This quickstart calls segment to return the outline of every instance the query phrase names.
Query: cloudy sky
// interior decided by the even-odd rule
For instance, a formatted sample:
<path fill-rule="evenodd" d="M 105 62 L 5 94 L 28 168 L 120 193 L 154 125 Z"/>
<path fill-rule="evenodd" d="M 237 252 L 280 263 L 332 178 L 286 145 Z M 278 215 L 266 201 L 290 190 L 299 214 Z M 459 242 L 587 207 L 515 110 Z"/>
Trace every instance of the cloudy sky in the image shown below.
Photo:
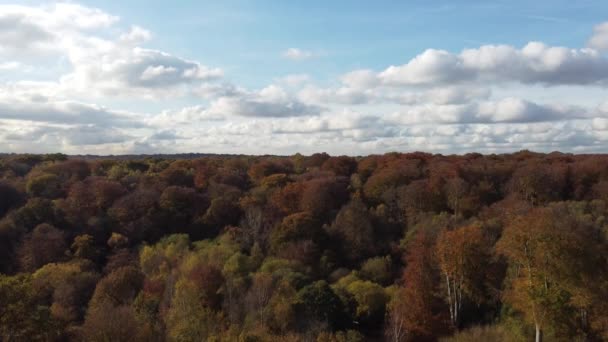
<path fill-rule="evenodd" d="M 0 152 L 61 152 L 75 154 L 176 153 L 194 152 L 211 153 L 285 154 L 322 152 L 355 155 L 393 151 L 424 151 L 441 153 L 534 151 L 608 152 L 608 2 L 604 0 L 474 1 L 327 1 L 179 1 L 179 5 L 160 0 L 56 2 L 21 1 L 17 4 L 0 1 Z"/>

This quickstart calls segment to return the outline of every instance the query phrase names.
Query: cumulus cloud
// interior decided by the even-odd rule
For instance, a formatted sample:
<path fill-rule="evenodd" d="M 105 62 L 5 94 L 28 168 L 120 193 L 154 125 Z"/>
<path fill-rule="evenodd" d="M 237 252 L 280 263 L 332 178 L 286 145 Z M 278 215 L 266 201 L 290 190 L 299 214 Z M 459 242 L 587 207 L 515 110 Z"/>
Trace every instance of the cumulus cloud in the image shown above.
<path fill-rule="evenodd" d="M 345 74 L 341 78 L 342 83 L 349 87 L 356 89 L 366 89 L 374 87 L 380 84 L 380 80 L 376 74 L 371 70 L 356 70 Z"/>
<path fill-rule="evenodd" d="M 285 58 L 298 61 L 305 60 L 314 57 L 315 55 L 313 52 L 297 48 L 289 48 L 283 52 L 282 55 Z"/>
<path fill-rule="evenodd" d="M 300 87 L 312 81 L 310 76 L 306 74 L 290 74 L 279 79 L 277 83 L 283 84 L 288 87 L 293 87 L 291 88 Z"/>
<path fill-rule="evenodd" d="M 60 3 L 52 5 L 35 7 L 16 5 L 0 5 L 0 52 L 20 54 L 27 53 L 41 53 L 50 50 L 54 51 L 62 48 L 63 43 L 72 35 L 92 29 L 108 27 L 117 22 L 119 18 L 108 14 L 100 10 L 70 3 Z"/>
<path fill-rule="evenodd" d="M 608 50 L 608 21 L 603 23 L 599 24 L 594 27 L 594 32 L 591 38 L 589 39 L 588 44 L 589 47 L 599 50 Z"/>
<path fill-rule="evenodd" d="M 407 105 L 412 105 L 424 103 L 428 103 L 438 105 L 450 105 L 471 103 L 472 101 L 488 99 L 491 94 L 490 89 L 477 87 L 455 86 L 447 86 L 421 91 L 400 91 L 396 92 L 388 90 L 380 93 L 386 101 L 393 101 L 400 104 Z"/>
<path fill-rule="evenodd" d="M 119 38 L 121 42 L 129 44 L 140 44 L 150 40 L 152 37 L 152 33 L 149 31 L 139 26 L 135 25 L 134 24 L 128 32 L 121 34 Z"/>
<path fill-rule="evenodd" d="M 539 84 L 550 86 L 555 85 L 597 85 L 606 86 L 608 82 L 608 58 L 594 49 L 570 49 L 563 47 L 552 47 L 540 42 L 532 42 L 519 49 L 506 45 L 485 45 L 475 49 L 467 49 L 458 54 L 454 54 L 444 50 L 428 49 L 405 64 L 397 66 L 391 66 L 376 75 L 377 81 L 385 85 L 394 86 L 435 86 L 445 84 L 472 82 Z M 365 82 L 372 82 L 371 77 L 368 73 Z"/>
<path fill-rule="evenodd" d="M 234 153 L 310 153 L 325 150 L 333 153 L 362 154 L 401 150 L 425 150 L 437 152 L 502 152 L 522 149 L 580 151 L 601 151 L 608 142 L 608 100 L 595 98 L 606 88 L 608 76 L 608 23 L 597 25 L 585 48 L 573 49 L 533 42 L 521 47 L 505 45 L 487 45 L 455 52 L 429 48 L 407 62 L 375 71 L 370 69 L 354 70 L 334 79 L 315 80 L 309 74 L 293 74 L 272 78 L 269 86 L 252 89 L 236 84 L 225 78 L 223 70 L 154 47 L 153 33 L 142 27 L 121 22 L 119 17 L 100 10 L 71 3 L 41 6 L 0 5 L 0 71 L 35 78 L 0 82 L 0 143 L 5 151 L 28 152 L 107 153 L 143 153 L 208 151 Z M 299 61 L 321 56 L 318 52 L 291 48 L 281 54 L 285 58 Z M 568 89 L 577 89 L 577 95 L 593 88 L 591 95 L 576 98 L 577 106 L 569 104 Z M 37 71 L 56 65 L 56 74 L 18 73 L 31 65 Z M 142 105 L 146 112 L 138 113 L 117 109 L 125 99 L 132 109 Z M 532 96 L 526 92 L 532 88 L 543 96 Z"/>
<path fill-rule="evenodd" d="M 394 120 L 403 124 L 423 124 L 427 123 L 448 124 L 473 123 L 526 123 L 581 119 L 593 117 L 593 113 L 586 109 L 568 106 L 543 105 L 517 98 L 507 98 L 499 100 L 479 102 L 455 105 L 445 105 L 427 104 L 410 107 L 396 111 L 391 116 Z"/>
<path fill-rule="evenodd" d="M 124 127 L 137 128 L 143 125 L 141 117 L 135 114 L 110 110 L 102 106 L 77 102 L 69 100 L 56 100 L 48 99 L 43 97 L 33 98 L 9 96 L 4 96 L 0 92 L 0 119 L 9 120 L 31 121 L 69 125 L 72 124 L 89 124 L 104 127 Z"/>
<path fill-rule="evenodd" d="M 119 18 L 97 9 L 74 4 L 59 3 L 51 6 L 24 6 L 0 5 L 0 62 L 3 56 L 24 59 L 37 59 L 41 64 L 48 53 L 69 62 L 72 70 L 61 77 L 60 85 L 65 94 L 140 96 L 149 98 L 161 96 L 168 97 L 185 94 L 182 88 L 221 78 L 223 74 L 222 69 L 205 66 L 196 61 L 187 60 L 163 51 L 145 48 L 139 46 L 152 38 L 152 32 L 133 24 L 126 32 L 117 26 Z"/>
<path fill-rule="evenodd" d="M 8 71 L 9 70 L 16 70 L 23 67 L 21 63 L 14 61 L 10 61 L 12 62 L 6 62 L 0 63 L 0 70 Z"/>
<path fill-rule="evenodd" d="M 209 68 L 197 62 L 184 59 L 161 51 L 137 47 L 124 49 L 112 42 L 113 48 L 96 50 L 89 54 L 73 57 L 74 71 L 61 79 L 64 88 L 86 90 L 92 88 L 105 95 L 138 94 L 152 96 L 163 95 L 168 96 L 172 95 L 171 89 L 221 78 L 223 73 L 220 68 Z"/>
<path fill-rule="evenodd" d="M 272 85 L 262 89 L 258 92 L 243 93 L 236 96 L 225 96 L 213 101 L 208 112 L 218 115 L 231 115 L 247 117 L 273 117 L 277 118 L 284 117 L 319 115 L 323 110 L 320 106 L 306 104 L 289 95 L 285 90 L 275 85 Z"/>
<path fill-rule="evenodd" d="M 298 97 L 304 102 L 320 104 L 327 103 L 335 103 L 339 104 L 352 105 L 368 103 L 373 101 L 375 97 L 373 90 L 366 90 L 346 87 L 334 88 L 320 88 L 312 85 L 304 88 L 298 93 Z"/>
<path fill-rule="evenodd" d="M 177 110 L 164 110 L 159 114 L 151 117 L 145 121 L 152 126 L 164 129 L 168 127 L 174 127 L 178 125 L 184 125 L 191 126 L 203 122 L 222 121 L 226 118 L 225 114 L 212 112 L 205 106 L 198 105 L 196 106 L 185 107 Z"/>

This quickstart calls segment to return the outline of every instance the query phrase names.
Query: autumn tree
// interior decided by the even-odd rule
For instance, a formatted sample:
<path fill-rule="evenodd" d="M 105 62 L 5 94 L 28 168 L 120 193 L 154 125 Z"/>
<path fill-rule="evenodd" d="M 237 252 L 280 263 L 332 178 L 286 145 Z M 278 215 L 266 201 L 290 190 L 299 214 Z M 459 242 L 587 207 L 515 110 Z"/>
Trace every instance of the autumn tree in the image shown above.
<path fill-rule="evenodd" d="M 264 178 L 274 174 L 287 174 L 293 172 L 293 165 L 289 161 L 285 160 L 262 160 L 252 165 L 247 172 L 249 176 L 253 180 L 257 182 Z"/>
<path fill-rule="evenodd" d="M 565 321 L 569 323 L 576 322 L 576 312 L 582 313 L 584 323 L 585 317 L 595 302 L 593 293 L 601 293 L 601 281 L 597 280 L 605 277 L 606 263 L 597 257 L 604 245 L 593 224 L 572 206 L 563 204 L 544 208 L 538 208 L 514 219 L 505 229 L 503 235 L 497 245 L 498 251 L 508 259 L 511 269 L 509 286 L 504 300 L 521 312 L 527 320 L 535 326 L 537 340 L 541 340 L 544 332 L 550 328 L 554 333 L 570 334 L 562 328 L 561 323 Z"/>
<path fill-rule="evenodd" d="M 133 267 L 123 267 L 113 271 L 98 282 L 89 305 L 90 309 L 96 306 L 106 302 L 115 306 L 128 305 L 134 300 L 141 288 L 143 283 L 143 275 L 139 270 Z"/>
<path fill-rule="evenodd" d="M 53 199 L 61 196 L 62 192 L 62 185 L 60 180 L 58 176 L 54 174 L 48 173 L 41 173 L 43 174 L 34 175 L 30 176 L 28 181 L 26 185 L 26 189 L 27 193 L 31 196 L 49 198 Z"/>
<path fill-rule="evenodd" d="M 50 262 L 57 261 L 64 257 L 67 247 L 65 235 L 62 231 L 49 224 L 40 224 L 30 233 L 26 235 L 19 250 L 21 268 L 26 271 L 33 271 Z"/>
<path fill-rule="evenodd" d="M 482 231 L 478 225 L 471 225 L 450 230 L 443 230 L 437 238 L 435 254 L 444 280 L 445 295 L 449 309 L 451 323 L 455 328 L 460 326 L 462 309 L 467 300 L 480 301 L 483 289 L 479 288 L 483 285 L 484 271 L 483 267 L 487 257 L 486 248 Z"/>
<path fill-rule="evenodd" d="M 53 263 L 45 265 L 33 274 L 33 287 L 40 296 L 44 296 L 50 298 L 52 303 L 50 307 L 52 317 L 68 325 L 73 324 L 80 323 L 85 313 L 88 302 L 94 290 L 99 277 L 97 273 L 90 262 L 82 261 L 76 261 L 67 263 Z"/>
<path fill-rule="evenodd" d="M 86 319 L 80 331 L 82 340 L 94 342 L 105 342 L 109 341 L 126 342 L 162 341 L 162 337 L 157 335 L 153 335 L 152 332 L 145 329 L 145 325 L 138 321 L 136 314 L 133 308 L 127 305 L 115 306 L 108 302 L 103 302 L 98 305 L 89 309 L 87 313 Z"/>
<path fill-rule="evenodd" d="M 402 279 L 404 286 L 402 291 L 398 293 L 398 297 L 390 307 L 391 324 L 399 324 L 398 328 L 392 325 L 391 329 L 400 329 L 398 335 L 403 336 L 403 328 L 409 340 L 433 340 L 433 336 L 441 334 L 445 329 L 441 316 L 441 304 L 436 295 L 436 290 L 438 282 L 438 276 L 434 268 L 433 255 L 433 240 L 427 233 L 420 231 L 409 246 L 405 259 L 406 266 Z M 404 305 L 408 307 L 404 311 Z"/>
<path fill-rule="evenodd" d="M 22 200 L 22 196 L 20 192 L 12 186 L 6 182 L 0 181 L 0 218 L 11 208 L 19 206 Z"/>
<path fill-rule="evenodd" d="M 35 340 L 46 341 L 59 339 L 60 334 L 59 325 L 51 318 L 49 307 L 45 305 L 38 296 L 36 291 L 32 286 L 31 275 L 24 274 L 16 276 L 7 276 L 0 274 L 0 318 L 0 338 L 4 341 L 12 341 Z"/>
<path fill-rule="evenodd" d="M 300 210 L 309 212 L 321 219 L 326 219 L 333 212 L 338 210 L 347 202 L 349 197 L 348 189 L 348 178 L 342 177 L 336 177 L 330 176 L 316 178 L 306 181 L 301 195 Z"/>
<path fill-rule="evenodd" d="M 297 293 L 301 304 L 303 318 L 305 318 L 304 324 L 312 324 L 315 322 L 327 323 L 330 327 L 337 327 L 342 323 L 344 318 L 343 313 L 343 308 L 342 303 L 339 298 L 325 281 L 321 280 L 304 287 Z"/>
<path fill-rule="evenodd" d="M 158 219 L 158 200 L 160 195 L 157 191 L 151 190 L 138 189 L 115 201 L 108 211 L 109 217 L 116 221 L 119 226 L 119 232 L 133 240 L 140 241 L 144 239 L 150 239 L 157 236 L 160 223 Z"/>
<path fill-rule="evenodd" d="M 567 168 L 559 165 L 549 165 L 545 163 L 531 162 L 523 165 L 515 170 L 509 183 L 509 187 L 511 192 L 534 205 L 544 204 L 550 201 L 558 200 L 563 198 L 566 187 L 566 182 Z"/>
<path fill-rule="evenodd" d="M 340 156 L 338 157 L 331 157 L 324 162 L 321 167 L 322 170 L 330 171 L 334 173 L 335 175 L 340 176 L 350 177 L 351 174 L 355 171 L 357 167 L 357 163 L 355 159 L 351 157 L 345 156 Z"/>
<path fill-rule="evenodd" d="M 370 216 L 364 204 L 358 200 L 353 200 L 341 209 L 332 225 L 327 228 L 328 232 L 338 243 L 342 248 L 342 252 L 349 261 L 357 261 L 363 259 L 371 254 L 375 250 L 374 235 L 374 228 L 371 221 Z"/>
<path fill-rule="evenodd" d="M 406 294 L 402 286 L 398 286 L 393 289 L 387 308 L 387 311 L 384 328 L 384 334 L 387 341 L 394 342 L 403 342 L 407 340 L 408 332 L 406 327 L 407 323 L 407 312 L 409 309 L 405 300 Z"/>
<path fill-rule="evenodd" d="M 380 202 L 384 193 L 392 188 L 407 184 L 412 181 L 418 179 L 422 176 L 421 163 L 419 159 L 409 159 L 399 158 L 387 162 L 382 166 L 377 168 L 367 180 L 364 185 L 364 193 L 371 201 Z"/>

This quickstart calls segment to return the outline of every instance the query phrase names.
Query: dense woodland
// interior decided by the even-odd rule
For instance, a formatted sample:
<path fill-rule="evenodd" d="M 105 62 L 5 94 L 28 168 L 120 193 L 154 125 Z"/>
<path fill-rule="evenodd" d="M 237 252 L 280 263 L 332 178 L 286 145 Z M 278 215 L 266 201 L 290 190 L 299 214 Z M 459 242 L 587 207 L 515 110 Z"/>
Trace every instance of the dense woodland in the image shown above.
<path fill-rule="evenodd" d="M 531 341 L 537 336 L 546 341 L 608 341 L 608 155 L 541 154 L 524 151 L 512 154 L 448 156 L 418 153 L 374 155 L 365 157 L 331 157 L 326 154 L 287 157 L 207 156 L 196 159 L 145 158 L 84 160 L 60 155 L 4 155 L 0 157 L 0 341 L 291 341 L 345 342 L 350 341 Z"/>

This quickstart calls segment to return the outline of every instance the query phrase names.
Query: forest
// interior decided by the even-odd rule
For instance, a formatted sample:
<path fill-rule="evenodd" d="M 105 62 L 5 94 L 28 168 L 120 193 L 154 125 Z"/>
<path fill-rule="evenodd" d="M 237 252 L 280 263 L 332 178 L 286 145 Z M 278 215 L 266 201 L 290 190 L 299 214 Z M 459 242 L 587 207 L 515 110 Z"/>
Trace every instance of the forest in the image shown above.
<path fill-rule="evenodd" d="M 244 342 L 273 341 L 349 342 L 368 341 L 608 341 L 608 155 L 520 152 L 509 154 L 440 155 L 417 152 L 352 157 L 327 155 L 257 156 L 207 155 L 195 158 L 153 156 L 130 158 L 6 154 L 0 156 L 0 341 L 240 341 Z"/>

